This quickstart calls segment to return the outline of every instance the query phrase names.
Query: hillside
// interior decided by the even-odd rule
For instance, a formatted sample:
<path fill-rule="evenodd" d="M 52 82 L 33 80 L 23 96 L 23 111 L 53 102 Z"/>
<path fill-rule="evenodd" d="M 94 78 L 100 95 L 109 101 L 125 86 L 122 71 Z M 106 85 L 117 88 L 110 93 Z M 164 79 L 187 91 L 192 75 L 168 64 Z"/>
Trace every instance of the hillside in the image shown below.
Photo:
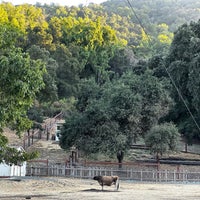
<path fill-rule="evenodd" d="M 59 144 L 51 140 L 47 141 L 43 140 L 41 140 L 36 142 L 31 146 L 29 147 L 27 151 L 35 151 L 35 150 L 39 152 L 40 156 L 39 156 L 38 160 L 47 160 L 52 163 L 65 163 L 65 161 L 69 159 L 69 154 L 62 149 L 60 148 Z"/>
<path fill-rule="evenodd" d="M 198 21 L 200 17 L 200 13 L 199 9 L 200 5 L 200 2 L 196 0 L 141 0 L 139 1 L 135 0 L 127 1 L 115 0 L 111 0 L 105 2 L 102 4 L 107 12 L 114 13 L 123 17 L 131 14 L 135 16 L 132 16 L 132 22 L 139 23 L 137 19 L 136 20 L 136 15 L 144 26 L 150 30 L 153 29 L 149 27 L 153 24 L 157 24 L 166 23 L 170 27 L 170 31 L 176 31 L 177 27 L 185 23 L 192 21 Z M 131 12 L 131 7 L 136 13 Z"/>
<path fill-rule="evenodd" d="M 60 147 L 57 143 L 51 140 L 48 141 L 43 139 L 43 140 L 36 141 L 32 146 L 28 147 L 27 151 L 29 152 L 32 151 L 38 151 L 39 153 L 40 154 L 38 159 L 40 160 L 44 160 L 48 159 L 50 162 L 54 163 L 65 162 L 68 157 L 69 157 L 67 153 L 62 149 Z M 15 147 L 22 146 L 23 148 L 23 138 L 24 137 L 20 138 L 16 135 L 14 131 L 10 130 L 9 128 L 5 128 L 3 134 L 8 138 L 9 142 L 9 146 Z"/>
<path fill-rule="evenodd" d="M 39 153 L 39 158 L 36 160 L 48 160 L 49 163 L 54 164 L 60 163 L 64 163 L 68 160 L 69 160 L 70 153 L 65 151 L 61 149 L 58 143 L 54 141 L 50 140 L 48 141 L 43 139 L 36 142 L 26 150 L 29 152 L 32 151 L 38 151 Z M 196 161 L 200 161 L 200 154 L 195 154 L 191 152 L 197 152 L 200 150 L 200 146 L 198 145 L 188 146 L 188 153 L 182 152 L 181 152 L 184 148 L 184 144 L 180 142 L 179 147 L 180 152 L 177 152 L 173 154 L 169 154 L 162 157 L 162 159 L 166 160 L 179 160 Z M 131 161 L 144 161 L 151 160 L 154 156 L 150 155 L 148 150 L 137 148 L 132 148 L 129 153 L 125 157 L 124 162 Z M 16 136 L 14 131 L 12 131 L 8 128 L 4 128 L 4 135 L 8 136 L 10 146 L 23 146 L 23 141 L 21 137 L 21 139 Z M 105 161 L 105 157 L 99 157 L 100 161 Z M 117 158 L 112 161 L 117 162 Z"/>
<path fill-rule="evenodd" d="M 26 109 L 33 105 L 32 98 L 36 97 L 37 101 L 28 113 L 28 118 L 39 123 L 43 117 L 52 116 L 61 111 L 71 118 L 66 126 L 71 128 L 66 133 L 66 140 L 61 142 L 64 148 L 69 148 L 73 145 L 79 143 L 78 147 L 87 153 L 101 151 L 105 152 L 130 146 L 129 138 L 143 136 L 156 124 L 161 121 L 165 122 L 172 121 L 177 125 L 181 134 L 185 134 L 190 139 L 200 140 L 197 130 L 184 105 L 180 100 L 166 72 L 168 68 L 174 80 L 187 101 L 192 103 L 189 107 L 199 122 L 199 87 L 193 87 L 199 85 L 199 68 L 200 56 L 199 42 L 200 22 L 180 27 L 179 31 L 175 32 L 179 26 L 192 20 L 196 21 L 200 18 L 199 1 L 173 0 L 151 0 L 131 1 L 128 6 L 124 1 L 112 0 L 100 5 L 91 4 L 87 6 L 73 7 L 63 7 L 55 5 L 28 5 L 15 6 L 11 4 L 1 3 L 0 8 L 3 17 L 0 20 L 0 29 L 1 71 L 2 115 L 3 125 L 12 125 L 15 129 L 27 124 L 23 117 Z M 33 146 L 29 147 L 28 151 L 39 150 L 40 158 L 58 162 L 68 159 L 67 153 L 51 140 L 47 141 L 43 140 L 35 142 Z M 19 139 L 11 130 L 5 128 L 5 133 L 11 146 L 23 146 L 23 138 Z M 140 150 L 131 159 L 136 160 L 150 157 L 148 153 Z M 148 61 L 142 58 L 153 58 Z M 112 150 L 110 143 L 115 145 Z M 196 149 L 192 152 L 200 153 Z M 168 114 L 167 119 L 162 118 Z M 160 56 L 155 56 L 158 52 Z"/>
<path fill-rule="evenodd" d="M 20 138 L 14 133 L 16 132 L 8 128 L 4 128 L 3 131 L 3 135 L 5 135 L 7 137 L 9 141 L 9 145 L 12 146 L 23 146 L 23 138 L 24 137 Z"/>

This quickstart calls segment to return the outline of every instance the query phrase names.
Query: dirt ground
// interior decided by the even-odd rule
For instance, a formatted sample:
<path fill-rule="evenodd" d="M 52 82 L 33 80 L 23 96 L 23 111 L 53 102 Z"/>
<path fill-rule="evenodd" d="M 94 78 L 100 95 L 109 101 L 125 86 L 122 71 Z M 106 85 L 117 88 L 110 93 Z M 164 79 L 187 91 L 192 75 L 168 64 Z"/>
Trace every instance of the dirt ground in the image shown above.
<path fill-rule="evenodd" d="M 42 200 L 52 200 L 50 199 L 59 200 L 113 200 L 170 200 L 200 200 L 200 184 L 169 184 L 139 183 L 127 181 L 120 181 L 120 188 L 116 192 L 114 186 L 108 187 L 104 186 L 104 191 L 101 191 L 101 187 L 96 181 L 87 179 L 80 179 L 62 178 L 48 177 L 38 178 L 24 177 L 26 178 L 4 179 L 0 179 L 0 199 L 5 200 L 21 200 L 25 199 Z"/>

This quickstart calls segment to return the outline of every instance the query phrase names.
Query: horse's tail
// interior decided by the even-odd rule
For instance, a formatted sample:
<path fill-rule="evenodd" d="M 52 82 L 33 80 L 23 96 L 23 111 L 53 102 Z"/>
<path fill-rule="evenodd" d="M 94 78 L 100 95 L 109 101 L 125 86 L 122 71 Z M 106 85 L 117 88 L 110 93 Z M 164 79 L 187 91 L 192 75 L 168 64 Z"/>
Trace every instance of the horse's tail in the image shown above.
<path fill-rule="evenodd" d="M 119 188 L 119 178 L 118 176 L 116 182 L 115 187 L 117 191 Z"/>

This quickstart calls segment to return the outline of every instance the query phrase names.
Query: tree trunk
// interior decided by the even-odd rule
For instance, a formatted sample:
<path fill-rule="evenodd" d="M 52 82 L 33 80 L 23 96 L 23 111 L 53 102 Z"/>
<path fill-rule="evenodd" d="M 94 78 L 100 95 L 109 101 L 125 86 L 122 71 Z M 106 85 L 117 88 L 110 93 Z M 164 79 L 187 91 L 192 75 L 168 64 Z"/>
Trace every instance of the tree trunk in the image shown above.
<path fill-rule="evenodd" d="M 124 152 L 120 150 L 119 152 L 118 150 L 117 157 L 119 165 L 119 169 L 123 168 L 122 167 L 122 163 L 124 155 Z"/>

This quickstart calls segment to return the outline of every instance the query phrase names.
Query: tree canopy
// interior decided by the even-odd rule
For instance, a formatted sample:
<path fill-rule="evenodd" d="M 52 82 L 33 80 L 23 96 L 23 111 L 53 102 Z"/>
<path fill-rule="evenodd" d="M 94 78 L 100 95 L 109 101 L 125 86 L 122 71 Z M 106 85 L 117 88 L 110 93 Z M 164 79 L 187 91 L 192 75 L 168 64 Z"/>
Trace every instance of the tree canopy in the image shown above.
<path fill-rule="evenodd" d="M 62 147 L 68 149 L 71 145 L 75 145 L 86 153 L 99 152 L 109 153 L 128 150 L 131 144 L 140 137 L 144 138 L 153 127 L 164 123 L 174 121 L 182 135 L 186 136 L 190 144 L 195 139 L 200 139 L 198 123 L 199 119 L 199 36 L 199 2 L 194 0 L 189 1 L 183 0 L 178 1 L 170 0 L 153 0 L 131 1 L 130 5 L 126 1 L 110 0 L 99 5 L 93 4 L 68 7 L 56 5 L 41 4 L 31 5 L 26 4 L 15 6 L 10 3 L 0 3 L 0 86 L 1 99 L 0 126 L 1 130 L 6 126 L 13 128 L 19 133 L 31 127 L 31 120 L 41 122 L 44 117 L 50 117 L 62 111 L 66 119 L 60 143 Z M 6 142 L 2 136 L 1 141 Z"/>
<path fill-rule="evenodd" d="M 170 123 L 167 123 L 163 124 L 157 125 L 151 128 L 147 134 L 146 139 L 145 137 L 145 142 L 148 147 L 150 147 L 150 149 L 151 153 L 155 154 L 157 158 L 158 161 L 159 159 L 159 157 L 166 153 L 169 153 L 174 151 L 177 150 L 178 143 L 179 139 L 179 133 L 178 129 L 174 124 Z"/>
<path fill-rule="evenodd" d="M 155 77 L 152 76 L 151 72 L 147 70 L 141 75 L 136 75 L 132 72 L 128 72 L 121 76 L 121 78 L 115 78 L 111 81 L 109 81 L 102 85 L 97 84 L 93 78 L 85 82 L 84 82 L 80 90 L 78 99 L 76 105 L 77 111 L 66 118 L 66 122 L 64 126 L 60 141 L 61 147 L 67 149 L 74 145 L 81 150 L 87 153 L 101 152 L 111 154 L 116 153 L 120 150 L 125 151 L 129 149 L 135 139 L 136 141 L 138 137 L 145 137 L 146 132 L 154 125 L 156 125 L 161 117 L 165 116 L 169 108 L 171 101 L 169 95 L 164 88 L 165 88 L 165 84 L 160 81 Z"/>
<path fill-rule="evenodd" d="M 0 75 L 0 95 L 1 93 L 0 106 L 1 110 L 0 115 L 0 150 L 1 158 L 0 163 L 3 159 L 7 163 L 16 163 L 16 161 L 24 161 L 26 156 L 27 159 L 35 156 L 35 154 L 28 154 L 24 152 L 20 152 L 13 148 L 7 146 L 8 142 L 5 136 L 2 135 L 3 127 L 9 127 L 14 129 L 19 136 L 24 131 L 31 127 L 31 122 L 27 115 L 27 111 L 33 104 L 33 102 L 36 97 L 36 95 L 43 86 L 43 75 L 45 71 L 44 63 L 40 60 L 32 60 L 28 54 L 24 52 L 19 48 L 15 46 L 16 36 L 19 36 L 20 34 L 18 30 L 9 25 L 1 25 L 0 38 Z"/>
<path fill-rule="evenodd" d="M 175 32 L 175 36 L 171 46 L 169 54 L 166 59 L 166 67 L 171 76 L 173 84 L 173 88 L 172 93 L 174 99 L 176 99 L 176 103 L 171 111 L 169 115 L 169 120 L 173 120 L 176 124 L 177 123 L 181 133 L 185 135 L 191 145 L 193 139 L 200 139 L 199 116 L 199 82 L 199 54 L 200 50 L 198 46 L 200 39 L 199 30 L 200 32 L 200 21 L 196 22 L 198 23 L 192 22 L 189 24 L 184 24 Z"/>

